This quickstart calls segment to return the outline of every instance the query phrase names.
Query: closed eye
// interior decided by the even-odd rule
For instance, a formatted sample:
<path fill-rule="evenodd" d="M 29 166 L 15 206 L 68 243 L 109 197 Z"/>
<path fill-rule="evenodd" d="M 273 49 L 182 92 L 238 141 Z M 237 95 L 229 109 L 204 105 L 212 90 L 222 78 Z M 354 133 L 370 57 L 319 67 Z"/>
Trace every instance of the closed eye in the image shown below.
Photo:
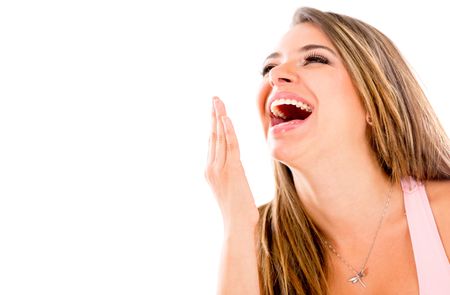
<path fill-rule="evenodd" d="M 305 57 L 303 65 L 307 65 L 311 63 L 316 63 L 329 64 L 329 60 L 325 57 L 319 54 L 315 53 L 314 53 L 310 55 L 306 57 Z"/>
<path fill-rule="evenodd" d="M 261 74 L 263 77 L 269 73 L 271 69 L 275 67 L 277 65 L 271 64 L 267 64 L 269 65 L 264 66 L 261 72 Z"/>
<path fill-rule="evenodd" d="M 307 56 L 304 59 L 303 65 L 305 66 L 309 64 L 314 63 L 328 64 L 330 63 L 328 59 L 324 56 L 320 54 L 316 53 L 312 53 Z M 263 77 L 267 75 L 270 71 L 272 69 L 278 65 L 275 64 L 269 64 L 265 66 L 264 66 L 261 72 L 261 74 Z"/>

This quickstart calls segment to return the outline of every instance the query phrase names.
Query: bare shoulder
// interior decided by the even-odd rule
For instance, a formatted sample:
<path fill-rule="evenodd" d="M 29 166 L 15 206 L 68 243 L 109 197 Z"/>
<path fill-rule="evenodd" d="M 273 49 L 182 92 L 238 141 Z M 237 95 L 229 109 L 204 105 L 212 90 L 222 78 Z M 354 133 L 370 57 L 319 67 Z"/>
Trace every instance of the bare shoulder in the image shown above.
<path fill-rule="evenodd" d="M 439 233 L 447 255 L 450 262 L 450 180 L 445 180 L 443 181 L 426 181 L 425 186 L 426 190 L 430 203 Z"/>

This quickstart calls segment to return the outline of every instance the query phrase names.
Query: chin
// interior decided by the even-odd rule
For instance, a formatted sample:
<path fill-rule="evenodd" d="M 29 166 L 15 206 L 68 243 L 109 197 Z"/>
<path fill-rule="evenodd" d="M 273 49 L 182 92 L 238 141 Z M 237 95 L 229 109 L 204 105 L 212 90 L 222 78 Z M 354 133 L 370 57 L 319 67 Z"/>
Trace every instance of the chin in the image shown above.
<path fill-rule="evenodd" d="M 281 162 L 287 166 L 291 166 L 295 163 L 301 162 L 303 157 L 302 154 L 302 148 L 298 142 L 290 142 L 287 140 L 280 140 L 269 137 L 268 140 L 269 151 L 272 158 L 277 161 Z"/>
<path fill-rule="evenodd" d="M 334 154 L 334 149 L 330 146 L 328 141 L 324 141 L 316 134 L 310 133 L 306 134 L 300 131 L 287 132 L 286 136 L 274 137 L 269 132 L 267 139 L 267 145 L 269 154 L 274 160 L 278 161 L 291 168 L 297 167 L 299 169 L 313 166 L 328 153 Z"/>

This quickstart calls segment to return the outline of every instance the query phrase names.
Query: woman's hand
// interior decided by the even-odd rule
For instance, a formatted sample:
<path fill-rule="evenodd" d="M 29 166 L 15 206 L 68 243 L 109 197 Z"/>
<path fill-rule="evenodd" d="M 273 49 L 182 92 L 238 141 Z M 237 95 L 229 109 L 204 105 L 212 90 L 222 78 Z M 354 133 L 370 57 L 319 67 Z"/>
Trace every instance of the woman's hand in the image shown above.
<path fill-rule="evenodd" d="M 259 218 L 259 214 L 240 160 L 240 153 L 237 138 L 231 120 L 227 117 L 225 107 L 222 101 L 218 98 L 214 96 L 213 100 L 212 123 L 212 128 L 209 143 L 209 147 L 207 167 L 205 172 L 205 176 L 215 196 L 221 210 L 224 221 L 225 233 L 232 231 L 256 226 Z"/>

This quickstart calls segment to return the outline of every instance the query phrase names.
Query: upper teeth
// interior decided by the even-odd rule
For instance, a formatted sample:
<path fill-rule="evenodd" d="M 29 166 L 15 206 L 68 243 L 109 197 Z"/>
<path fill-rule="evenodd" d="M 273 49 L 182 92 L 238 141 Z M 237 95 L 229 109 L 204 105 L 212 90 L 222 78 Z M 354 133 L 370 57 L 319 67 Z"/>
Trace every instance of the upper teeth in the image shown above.
<path fill-rule="evenodd" d="M 309 112 L 312 112 L 312 107 L 307 104 L 304 103 L 296 100 L 290 99 L 279 99 L 274 101 L 273 101 L 270 107 L 272 113 L 275 115 L 283 118 L 286 119 L 286 116 L 279 110 L 276 107 L 280 105 L 285 105 L 287 104 L 297 106 L 295 107 L 300 108 Z"/>

